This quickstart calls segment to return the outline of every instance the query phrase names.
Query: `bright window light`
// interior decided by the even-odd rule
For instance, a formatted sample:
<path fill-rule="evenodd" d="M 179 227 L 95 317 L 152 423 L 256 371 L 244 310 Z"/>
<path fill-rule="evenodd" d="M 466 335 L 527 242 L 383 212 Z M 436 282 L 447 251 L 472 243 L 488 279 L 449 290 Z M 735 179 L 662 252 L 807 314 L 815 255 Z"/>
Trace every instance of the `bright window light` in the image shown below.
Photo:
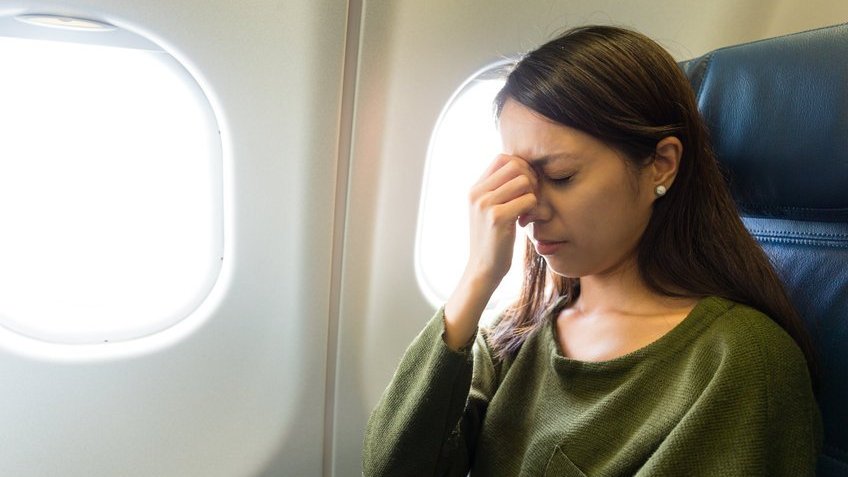
<path fill-rule="evenodd" d="M 506 63 L 499 63 L 474 75 L 459 88 L 443 110 L 432 135 L 427 156 L 418 224 L 418 234 L 416 244 L 416 268 L 419 282 L 425 295 L 434 306 L 441 306 L 447 299 L 459 280 L 467 260 L 469 251 L 468 194 L 471 187 L 501 150 L 501 140 L 495 124 L 493 100 L 504 83 Z M 489 309 L 498 309 L 506 305 L 517 296 L 520 286 L 524 247 L 523 233 L 519 228 L 511 270 L 489 302 Z"/>
<path fill-rule="evenodd" d="M 210 104 L 197 84 L 175 59 L 165 52 L 87 44 L 0 37 L 0 106 L 0 285 L 0 325 L 30 337 L 58 343 L 101 343 L 127 340 L 155 333 L 185 318 L 206 298 L 217 278 L 223 258 L 222 189 L 222 155 L 218 128 Z"/>
<path fill-rule="evenodd" d="M 111 25 L 96 21 L 56 15 L 28 14 L 30 15 L 22 15 L 14 17 L 19 21 L 38 26 L 44 26 L 54 28 L 60 28 L 72 30 L 87 31 L 110 31 L 116 28 Z"/>

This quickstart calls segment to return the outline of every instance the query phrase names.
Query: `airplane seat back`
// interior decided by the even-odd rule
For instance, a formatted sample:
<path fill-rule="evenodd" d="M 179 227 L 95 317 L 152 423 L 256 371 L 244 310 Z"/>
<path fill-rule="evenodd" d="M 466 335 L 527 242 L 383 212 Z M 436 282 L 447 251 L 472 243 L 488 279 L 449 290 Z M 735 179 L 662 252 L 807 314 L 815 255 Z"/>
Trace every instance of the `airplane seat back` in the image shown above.
<path fill-rule="evenodd" d="M 844 24 L 720 49 L 680 64 L 696 92 L 699 107 L 709 127 L 716 155 L 726 173 L 734 197 L 747 228 L 766 251 L 783 280 L 815 343 L 820 371 L 818 398 L 823 421 L 824 443 L 817 470 L 819 476 L 848 475 L 848 24 Z"/>

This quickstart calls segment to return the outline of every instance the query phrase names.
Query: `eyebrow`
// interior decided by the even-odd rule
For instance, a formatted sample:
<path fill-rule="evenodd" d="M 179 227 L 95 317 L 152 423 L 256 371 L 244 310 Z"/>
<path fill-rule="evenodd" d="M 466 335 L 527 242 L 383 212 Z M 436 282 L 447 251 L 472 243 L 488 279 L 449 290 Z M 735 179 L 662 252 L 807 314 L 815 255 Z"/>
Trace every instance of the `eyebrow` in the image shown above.
<path fill-rule="evenodd" d="M 528 162 L 532 165 L 538 167 L 545 167 L 549 163 L 553 161 L 560 160 L 566 160 L 575 161 L 579 159 L 576 155 L 570 153 L 566 153 L 558 153 L 547 155 L 542 156 L 537 158 L 528 159 Z"/>

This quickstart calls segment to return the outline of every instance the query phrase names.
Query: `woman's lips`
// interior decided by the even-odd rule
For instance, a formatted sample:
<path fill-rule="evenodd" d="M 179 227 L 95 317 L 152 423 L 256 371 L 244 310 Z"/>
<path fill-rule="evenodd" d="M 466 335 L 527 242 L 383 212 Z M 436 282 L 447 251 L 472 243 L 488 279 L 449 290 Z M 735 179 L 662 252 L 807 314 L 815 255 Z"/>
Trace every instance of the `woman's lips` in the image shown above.
<path fill-rule="evenodd" d="M 561 246 L 565 244 L 565 241 L 554 242 L 538 240 L 534 242 L 535 248 L 538 254 L 545 256 L 554 254 L 558 251 Z"/>

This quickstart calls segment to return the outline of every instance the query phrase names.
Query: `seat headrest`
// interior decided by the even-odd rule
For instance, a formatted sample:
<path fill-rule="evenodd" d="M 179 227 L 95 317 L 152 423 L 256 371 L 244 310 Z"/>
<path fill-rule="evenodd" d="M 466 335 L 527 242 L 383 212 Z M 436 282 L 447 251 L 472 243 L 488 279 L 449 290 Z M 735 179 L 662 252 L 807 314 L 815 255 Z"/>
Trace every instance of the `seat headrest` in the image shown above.
<path fill-rule="evenodd" d="M 716 155 L 728 174 L 731 189 L 742 214 L 746 216 L 829 222 L 848 220 L 848 24 L 844 24 L 717 50 L 681 64 L 695 90 L 700 109 L 712 134 Z"/>

